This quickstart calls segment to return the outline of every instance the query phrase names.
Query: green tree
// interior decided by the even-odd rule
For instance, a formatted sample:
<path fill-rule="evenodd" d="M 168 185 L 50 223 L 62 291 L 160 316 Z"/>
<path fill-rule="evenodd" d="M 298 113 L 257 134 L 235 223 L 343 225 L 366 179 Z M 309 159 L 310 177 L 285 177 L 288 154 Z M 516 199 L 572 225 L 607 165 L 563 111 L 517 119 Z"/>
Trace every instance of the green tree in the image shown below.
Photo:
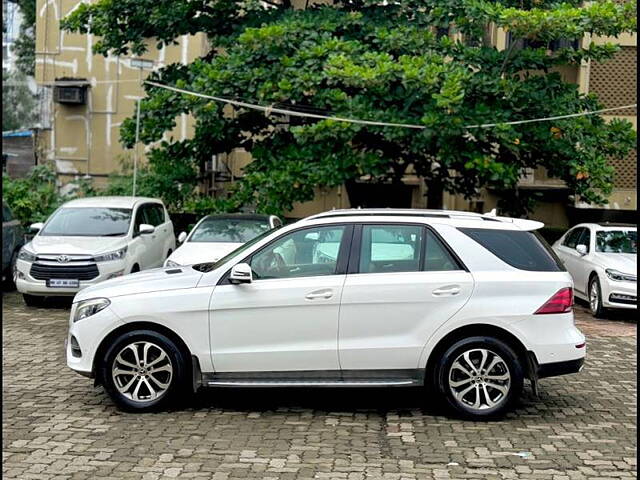
<path fill-rule="evenodd" d="M 16 66 L 19 71 L 25 75 L 32 76 L 35 74 L 35 34 L 36 12 L 36 0 L 7 0 L 12 3 L 17 4 L 22 15 L 22 19 L 20 27 L 20 33 L 13 46 L 13 50 L 16 55 Z"/>
<path fill-rule="evenodd" d="M 576 0 L 559 4 L 550 0 L 403 0 L 396 2 L 349 0 L 295 10 L 290 0 L 217 0 L 206 2 L 167 0 L 100 0 L 92 4 L 83 4 L 62 22 L 65 30 L 100 35 L 94 51 L 143 54 L 150 38 L 160 46 L 174 42 L 179 35 L 206 32 L 214 49 L 189 65 L 170 65 L 151 76 L 157 81 L 206 94 L 292 110 L 385 122 L 416 124 L 425 129 L 374 126 L 265 113 L 238 107 L 231 112 L 220 103 L 145 85 L 148 96 L 142 103 L 141 141 L 149 143 L 159 140 L 182 112 L 195 117 L 195 137 L 154 148 L 150 164 L 154 169 L 154 158 L 170 158 L 172 165 L 194 166 L 235 147 L 244 147 L 254 158 L 233 193 L 220 207 L 231 209 L 254 203 L 259 211 L 279 213 L 313 197 L 315 186 L 335 186 L 367 174 L 371 181 L 401 182 L 404 174 L 411 171 L 426 179 L 429 207 L 440 208 L 443 190 L 472 197 L 484 186 L 511 193 L 525 168 L 546 167 L 551 176 L 563 179 L 579 199 L 602 204 L 612 187 L 613 170 L 606 159 L 625 155 L 635 142 L 635 134 L 629 122 L 616 120 L 607 123 L 599 115 L 520 125 L 506 125 L 510 121 L 552 116 L 602 108 L 595 95 L 583 95 L 556 72 L 560 66 L 580 64 L 581 60 L 605 61 L 614 55 L 618 47 L 610 44 L 582 48 L 568 41 L 564 48 L 550 49 L 553 42 L 582 38 L 585 34 L 610 35 L 636 31 L 636 2 L 620 3 L 604 0 L 583 6 Z M 514 42 L 502 52 L 490 45 L 486 31 L 491 24 L 508 30 Z M 134 144 L 135 121 L 129 118 L 120 129 L 126 146 Z M 515 212 L 532 204 L 528 196 L 520 206 L 516 195 L 508 202 Z M 468 128 L 474 125 L 498 122 L 491 128 Z M 460 33 L 459 41 L 438 33 Z"/>
<path fill-rule="evenodd" d="M 32 168 L 25 178 L 12 179 L 4 173 L 2 179 L 3 197 L 15 216 L 25 226 L 38 222 L 44 222 L 53 211 L 64 202 L 64 198 L 59 193 L 57 188 L 55 166 L 50 163 L 46 163 Z"/>
<path fill-rule="evenodd" d="M 33 127 L 36 117 L 36 98 L 31 92 L 27 84 L 27 78 L 21 72 L 7 72 L 3 70 L 2 77 L 2 127 L 3 131 L 14 130 Z"/>

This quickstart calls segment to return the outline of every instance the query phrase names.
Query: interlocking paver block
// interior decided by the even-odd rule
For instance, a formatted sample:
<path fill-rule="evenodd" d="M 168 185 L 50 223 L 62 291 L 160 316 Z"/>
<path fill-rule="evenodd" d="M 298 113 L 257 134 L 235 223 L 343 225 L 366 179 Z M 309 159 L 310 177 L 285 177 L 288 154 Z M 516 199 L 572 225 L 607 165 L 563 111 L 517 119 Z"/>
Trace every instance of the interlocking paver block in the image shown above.
<path fill-rule="evenodd" d="M 12 479 L 134 479 L 281 480 L 328 479 L 365 480 L 480 479 L 573 480 L 636 477 L 636 325 L 627 319 L 595 320 L 578 305 L 577 324 L 588 336 L 588 359 L 581 374 L 542 380 L 540 399 L 534 399 L 528 387 L 518 408 L 502 421 L 470 422 L 449 418 L 420 389 L 252 390 L 233 389 L 202 392 L 183 410 L 139 415 L 118 412 L 103 391 L 65 367 L 62 344 L 67 330 L 68 305 L 52 305 L 47 308 L 26 308 L 17 293 L 3 294 L 3 476 Z"/>

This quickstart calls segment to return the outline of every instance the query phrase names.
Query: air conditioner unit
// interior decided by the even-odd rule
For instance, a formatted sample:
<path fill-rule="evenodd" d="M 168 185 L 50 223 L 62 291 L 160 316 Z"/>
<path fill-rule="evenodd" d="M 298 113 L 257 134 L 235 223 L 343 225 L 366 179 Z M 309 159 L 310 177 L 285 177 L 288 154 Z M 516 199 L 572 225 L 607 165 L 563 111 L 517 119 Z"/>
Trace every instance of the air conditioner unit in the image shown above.
<path fill-rule="evenodd" d="M 85 104 L 86 100 L 86 86 L 56 86 L 54 89 L 54 100 L 56 103 L 69 104 Z"/>

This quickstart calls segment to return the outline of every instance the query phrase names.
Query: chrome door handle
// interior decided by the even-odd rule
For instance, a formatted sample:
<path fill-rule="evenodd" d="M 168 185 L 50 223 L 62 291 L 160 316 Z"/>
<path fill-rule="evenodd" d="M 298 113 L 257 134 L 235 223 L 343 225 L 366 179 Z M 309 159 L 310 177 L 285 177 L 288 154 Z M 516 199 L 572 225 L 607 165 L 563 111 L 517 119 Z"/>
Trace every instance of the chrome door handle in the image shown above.
<path fill-rule="evenodd" d="M 324 291 L 312 292 L 306 295 L 305 298 L 309 300 L 311 300 L 321 298 L 328 299 L 332 297 L 334 293 L 330 290 L 326 290 Z"/>
<path fill-rule="evenodd" d="M 460 286 L 456 285 L 448 285 L 450 286 L 446 286 L 433 290 L 432 294 L 436 296 L 442 296 L 451 295 L 451 296 L 459 294 L 461 290 Z"/>

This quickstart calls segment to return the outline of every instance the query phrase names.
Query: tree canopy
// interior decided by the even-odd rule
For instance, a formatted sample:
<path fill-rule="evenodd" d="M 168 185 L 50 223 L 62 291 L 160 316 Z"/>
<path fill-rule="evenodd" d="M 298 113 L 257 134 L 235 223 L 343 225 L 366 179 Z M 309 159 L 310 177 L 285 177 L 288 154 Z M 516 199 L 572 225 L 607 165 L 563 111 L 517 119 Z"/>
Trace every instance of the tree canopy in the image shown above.
<path fill-rule="evenodd" d="M 158 142 L 183 112 L 195 117 L 195 136 L 184 141 L 166 140 L 152 150 L 149 162 L 164 167 L 173 162 L 194 170 L 212 156 L 243 146 L 254 158 L 231 196 L 218 207 L 233 210 L 252 203 L 261 211 L 279 213 L 292 207 L 293 202 L 311 200 L 317 186 L 335 186 L 365 175 L 373 181 L 401 182 L 407 171 L 426 179 L 430 207 L 439 207 L 443 190 L 473 197 L 483 186 L 510 193 L 526 168 L 546 167 L 550 176 L 562 179 L 581 200 L 602 204 L 612 189 L 613 170 L 607 159 L 624 156 L 636 142 L 631 123 L 619 120 L 607 122 L 599 115 L 517 125 L 505 122 L 561 115 L 603 108 L 595 95 L 581 95 L 576 85 L 564 81 L 557 69 L 580 64 L 581 60 L 607 61 L 619 48 L 610 44 L 581 47 L 584 34 L 613 36 L 636 31 L 636 2 L 618 3 L 606 0 L 582 6 L 576 1 L 561 3 L 545 0 L 400 0 L 393 3 L 369 0 L 339 1 L 324 5 L 292 4 L 290 0 L 247 1 L 227 0 L 103 0 L 81 5 L 62 22 L 65 30 L 100 35 L 95 52 L 143 55 L 150 40 L 160 47 L 185 34 L 206 33 L 213 48 L 209 54 L 187 65 L 171 65 L 151 75 L 151 79 L 195 92 L 295 111 L 384 122 L 422 125 L 424 129 L 373 126 L 268 113 L 237 107 L 231 112 L 221 103 L 145 85 L 147 96 L 142 103 L 141 140 L 146 143 Z M 501 51 L 492 46 L 488 33 L 490 25 L 504 28 L 512 38 L 508 48 Z M 131 147 L 135 138 L 134 118 L 126 120 L 120 133 L 124 144 Z M 487 123 L 500 124 L 490 128 L 468 128 Z"/>

